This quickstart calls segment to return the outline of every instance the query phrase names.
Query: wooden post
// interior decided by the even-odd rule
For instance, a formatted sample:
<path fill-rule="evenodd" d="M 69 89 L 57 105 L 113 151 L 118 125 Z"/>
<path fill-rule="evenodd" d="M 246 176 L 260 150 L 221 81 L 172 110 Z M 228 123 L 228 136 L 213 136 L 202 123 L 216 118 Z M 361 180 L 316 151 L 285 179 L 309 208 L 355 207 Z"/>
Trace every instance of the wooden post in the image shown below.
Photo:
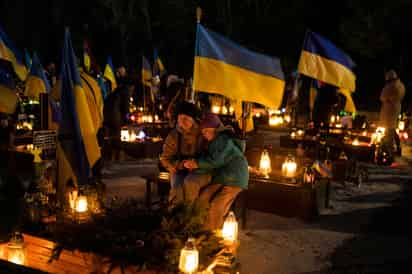
<path fill-rule="evenodd" d="M 49 102 L 47 93 L 41 93 L 39 98 L 40 102 L 40 126 L 42 130 L 47 130 L 49 125 L 48 124 L 48 104 Z"/>

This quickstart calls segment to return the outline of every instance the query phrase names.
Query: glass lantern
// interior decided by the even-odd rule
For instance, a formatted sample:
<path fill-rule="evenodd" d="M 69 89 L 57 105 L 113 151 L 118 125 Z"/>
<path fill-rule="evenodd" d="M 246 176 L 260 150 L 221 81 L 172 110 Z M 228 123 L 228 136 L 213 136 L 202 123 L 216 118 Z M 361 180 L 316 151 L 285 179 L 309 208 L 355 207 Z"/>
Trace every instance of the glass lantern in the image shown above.
<path fill-rule="evenodd" d="M 121 141 L 128 142 L 130 137 L 129 136 L 129 130 L 126 128 L 122 129 L 121 129 L 120 135 L 121 133 Z"/>
<path fill-rule="evenodd" d="M 398 127 L 399 132 L 400 131 L 404 131 L 405 129 L 405 121 L 401 120 L 400 122 L 399 120 Z"/>
<path fill-rule="evenodd" d="M 87 212 L 88 208 L 87 197 L 83 195 L 79 195 L 76 200 L 75 207 L 76 212 L 81 213 Z"/>
<path fill-rule="evenodd" d="M 313 185 L 315 182 L 316 175 L 314 170 L 311 168 L 306 168 L 303 175 L 303 183 L 308 184 L 309 184 Z"/>
<path fill-rule="evenodd" d="M 352 141 L 352 145 L 355 146 L 359 146 L 360 145 L 359 140 L 360 139 L 356 138 Z"/>
<path fill-rule="evenodd" d="M 222 232 L 222 236 L 224 240 L 225 245 L 232 245 L 237 242 L 238 238 L 238 223 L 236 219 L 236 217 L 233 211 L 230 211 L 225 220 L 223 225 Z"/>
<path fill-rule="evenodd" d="M 187 274 L 193 274 L 197 272 L 199 261 L 199 255 L 198 250 L 197 250 L 195 245 L 195 241 L 193 238 L 189 238 L 180 253 L 179 266 L 179 270 L 184 273 Z"/>
<path fill-rule="evenodd" d="M 259 168 L 260 170 L 266 178 L 269 178 L 269 174 L 271 171 L 271 162 L 269 154 L 267 150 L 265 149 L 262 153 L 261 157 L 260 162 Z"/>
<path fill-rule="evenodd" d="M 212 113 L 216 114 L 220 114 L 221 108 L 219 105 L 213 105 L 211 109 Z"/>
<path fill-rule="evenodd" d="M 12 236 L 7 246 L 8 248 L 8 261 L 14 263 L 14 264 L 25 265 L 26 260 L 25 251 L 24 240 L 23 235 L 19 232 L 15 232 Z"/>
<path fill-rule="evenodd" d="M 285 161 L 282 165 L 282 176 L 286 177 L 287 178 L 292 178 L 296 177 L 297 168 L 297 164 L 293 156 L 289 154 Z"/>

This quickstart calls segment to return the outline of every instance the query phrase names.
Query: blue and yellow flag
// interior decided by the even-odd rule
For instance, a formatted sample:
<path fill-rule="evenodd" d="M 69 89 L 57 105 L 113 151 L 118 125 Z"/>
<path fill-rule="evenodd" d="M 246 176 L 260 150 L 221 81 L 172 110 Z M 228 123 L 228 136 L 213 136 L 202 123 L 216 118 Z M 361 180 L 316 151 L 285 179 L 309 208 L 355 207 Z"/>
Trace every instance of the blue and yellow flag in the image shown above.
<path fill-rule="evenodd" d="M 141 72 L 142 82 L 145 86 L 151 86 L 152 80 L 152 72 L 151 67 L 149 62 L 145 56 L 142 56 L 142 68 Z"/>
<path fill-rule="evenodd" d="M 154 49 L 154 58 L 153 71 L 153 75 L 156 76 L 163 77 L 166 72 L 165 68 L 158 54 L 157 49 Z"/>
<path fill-rule="evenodd" d="M 8 87 L 4 85 L 0 84 L 0 113 L 4 113 L 11 114 L 15 113 L 17 105 L 18 99 L 18 97 L 15 91 L 9 87 Z"/>
<path fill-rule="evenodd" d="M 343 88 L 341 88 L 337 91 L 340 93 L 346 98 L 344 109 L 346 112 L 355 113 L 356 111 L 356 107 L 352 97 L 352 92 L 347 89 Z"/>
<path fill-rule="evenodd" d="M 0 113 L 2 113 L 13 114 L 16 110 L 17 103 L 18 101 L 18 97 L 15 91 L 15 84 L 13 78 L 11 74 L 6 68 L 0 67 Z"/>
<path fill-rule="evenodd" d="M 66 30 L 64 42 L 61 75 L 61 91 L 60 95 L 61 115 L 61 120 L 59 126 L 59 146 L 58 148 L 59 158 L 62 164 L 66 162 L 80 185 L 87 183 L 91 168 L 100 157 L 100 150 L 97 142 L 95 129 L 89 108 L 85 92 L 83 89 L 79 71 L 76 64 L 76 60 L 71 41 L 69 30 Z M 64 184 L 71 177 L 61 175 Z"/>
<path fill-rule="evenodd" d="M 15 72 L 20 79 L 20 80 L 24 81 L 26 79 L 27 75 L 27 69 L 25 65 L 24 64 L 23 59 L 21 55 L 17 50 L 14 45 L 9 39 L 6 34 L 0 26 L 0 59 L 3 59 L 7 61 L 11 62 Z"/>
<path fill-rule="evenodd" d="M 104 72 L 103 76 L 111 82 L 111 91 L 114 91 L 117 87 L 117 82 L 116 80 L 114 67 L 112 61 L 112 59 L 109 55 L 107 62 Z"/>
<path fill-rule="evenodd" d="M 98 74 L 97 77 L 97 81 L 100 87 L 100 89 L 104 100 L 106 98 L 108 94 L 106 85 L 104 81 L 104 78 L 100 75 L 102 74 Z"/>
<path fill-rule="evenodd" d="M 31 60 L 30 55 L 27 49 L 25 47 L 24 51 L 25 57 L 24 55 L 25 60 L 25 64 L 28 70 L 32 69 L 31 68 L 32 62 L 32 58 Z"/>
<path fill-rule="evenodd" d="M 197 27 L 194 70 L 194 81 L 193 86 L 194 90 L 223 95 L 231 99 L 258 103 L 276 109 L 281 105 L 285 86 L 284 76 L 279 59 L 251 51 L 233 42 L 219 34 L 209 30 L 198 24 Z"/>
<path fill-rule="evenodd" d="M 39 100 L 39 94 L 42 93 L 47 93 L 49 92 L 51 88 L 49 82 L 46 77 L 44 70 L 36 53 L 33 54 L 32 64 L 29 75 L 28 76 L 26 82 L 24 94 L 30 98 L 35 100 Z"/>
<path fill-rule="evenodd" d="M 351 91 L 355 91 L 355 83 L 356 77 L 353 71 L 355 64 L 349 56 L 327 39 L 313 32 L 309 31 L 306 34 L 304 43 L 299 62 L 298 69 L 300 73 L 312 78 L 317 79 L 337 87 L 347 89 Z"/>

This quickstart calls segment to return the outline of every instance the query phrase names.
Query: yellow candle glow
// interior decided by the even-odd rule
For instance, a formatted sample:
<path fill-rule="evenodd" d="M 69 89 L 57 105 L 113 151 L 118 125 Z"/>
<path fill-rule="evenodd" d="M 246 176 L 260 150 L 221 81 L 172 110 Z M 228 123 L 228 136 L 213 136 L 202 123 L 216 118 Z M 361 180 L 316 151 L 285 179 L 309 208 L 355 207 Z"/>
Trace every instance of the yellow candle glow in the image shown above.
<path fill-rule="evenodd" d="M 398 125 L 398 129 L 401 131 L 404 131 L 405 129 L 405 121 L 399 121 Z"/>
<path fill-rule="evenodd" d="M 296 176 L 297 165 L 294 159 L 290 154 L 282 165 L 282 174 L 283 176 L 288 178 L 292 178 Z"/>
<path fill-rule="evenodd" d="M 226 106 L 225 105 L 222 109 L 222 113 L 223 115 L 227 115 L 228 114 L 228 110 Z"/>
<path fill-rule="evenodd" d="M 212 108 L 212 113 L 219 114 L 221 109 L 221 107 L 217 105 L 213 105 Z"/>
<path fill-rule="evenodd" d="M 269 125 L 272 126 L 277 126 L 283 124 L 284 121 L 282 117 L 276 115 L 272 115 L 271 117 L 270 115 L 269 121 Z"/>
<path fill-rule="evenodd" d="M 267 150 L 264 150 L 261 155 L 260 163 L 259 167 L 260 171 L 264 174 L 265 177 L 269 177 L 269 173 L 271 172 L 271 162 L 269 154 Z"/>
<path fill-rule="evenodd" d="M 8 248 L 8 261 L 9 261 L 16 264 L 23 265 L 25 264 L 25 254 L 24 239 L 22 234 L 18 232 L 15 232 L 7 246 Z"/>
<path fill-rule="evenodd" d="M 184 248 L 182 249 L 180 253 L 179 266 L 179 270 L 184 273 L 187 274 L 192 274 L 197 272 L 199 260 L 199 255 L 198 251 L 195 246 L 193 238 L 189 238 L 186 243 Z"/>
<path fill-rule="evenodd" d="M 291 116 L 290 115 L 286 115 L 284 116 L 284 120 L 286 123 L 290 123 L 291 121 Z"/>
<path fill-rule="evenodd" d="M 121 141 L 125 141 L 125 142 L 129 141 L 129 130 L 127 129 L 121 129 Z"/>
<path fill-rule="evenodd" d="M 358 138 L 356 138 L 352 141 L 352 145 L 355 146 L 359 146 L 360 144 Z"/>
<path fill-rule="evenodd" d="M 238 223 L 236 219 L 235 215 L 233 211 L 230 211 L 224 222 L 222 230 L 222 236 L 226 245 L 231 245 L 238 241 Z"/>
<path fill-rule="evenodd" d="M 136 141 L 137 136 L 136 135 L 134 131 L 132 131 L 129 136 L 129 141 L 132 142 Z"/>
<path fill-rule="evenodd" d="M 88 209 L 87 199 L 86 196 L 78 196 L 78 197 L 76 201 L 76 205 L 75 206 L 76 212 L 81 213 L 86 212 Z"/>

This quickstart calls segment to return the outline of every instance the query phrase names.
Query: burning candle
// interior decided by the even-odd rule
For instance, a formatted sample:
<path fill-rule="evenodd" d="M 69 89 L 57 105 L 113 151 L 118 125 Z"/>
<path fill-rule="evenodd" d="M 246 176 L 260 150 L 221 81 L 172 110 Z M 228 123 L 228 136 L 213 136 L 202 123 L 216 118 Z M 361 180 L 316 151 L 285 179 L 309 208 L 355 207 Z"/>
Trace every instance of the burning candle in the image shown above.
<path fill-rule="evenodd" d="M 193 238 L 189 238 L 186 243 L 183 249 L 181 250 L 179 262 L 179 270 L 186 274 L 193 274 L 197 272 L 198 265 L 199 261 L 199 255 L 198 251 L 195 246 L 194 240 Z"/>
<path fill-rule="evenodd" d="M 82 195 L 80 197 L 79 195 L 76 201 L 75 208 L 76 212 L 81 213 L 87 212 L 88 208 L 87 199 L 87 197 Z"/>
<path fill-rule="evenodd" d="M 259 168 L 260 170 L 266 178 L 268 178 L 271 171 L 271 162 L 269 154 L 267 150 L 264 150 L 261 155 L 260 164 Z"/>
<path fill-rule="evenodd" d="M 128 142 L 130 138 L 129 134 L 129 130 L 125 128 L 126 129 L 121 129 L 121 141 L 123 141 Z"/>
<path fill-rule="evenodd" d="M 238 241 L 238 223 L 236 219 L 236 217 L 233 211 L 230 211 L 224 222 L 222 230 L 222 236 L 226 245 L 231 245 Z"/>
<path fill-rule="evenodd" d="M 220 112 L 221 107 L 217 105 L 213 105 L 212 108 L 212 113 L 219 114 Z"/>
<path fill-rule="evenodd" d="M 25 253 L 24 240 L 23 235 L 19 232 L 15 232 L 7 246 L 8 246 L 8 261 L 9 261 L 15 264 L 24 265 L 25 263 Z"/>
<path fill-rule="evenodd" d="M 297 165 L 294 159 L 290 154 L 282 165 L 282 175 L 285 177 L 290 178 L 294 178 L 296 175 Z"/>

